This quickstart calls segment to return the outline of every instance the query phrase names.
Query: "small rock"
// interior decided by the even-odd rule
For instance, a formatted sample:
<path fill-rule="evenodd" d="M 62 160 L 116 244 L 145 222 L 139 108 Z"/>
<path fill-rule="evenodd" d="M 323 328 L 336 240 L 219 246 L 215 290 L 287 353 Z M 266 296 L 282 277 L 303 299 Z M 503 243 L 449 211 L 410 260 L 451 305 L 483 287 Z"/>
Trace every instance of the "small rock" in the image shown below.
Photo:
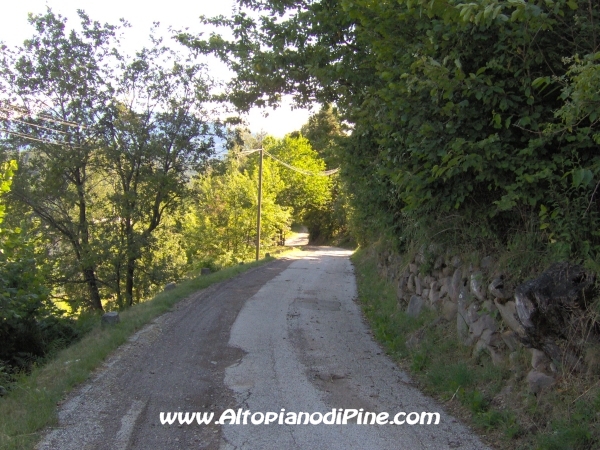
<path fill-rule="evenodd" d="M 532 354 L 531 365 L 534 370 L 542 372 L 549 369 L 550 360 L 549 359 L 544 352 L 534 348 L 531 348 L 530 350 Z"/>
<path fill-rule="evenodd" d="M 458 256 L 454 256 L 451 260 L 451 265 L 455 268 L 457 268 L 461 266 L 462 262 L 461 258 L 457 255 Z"/>
<path fill-rule="evenodd" d="M 421 278 L 420 276 L 416 276 L 414 277 L 415 287 L 415 293 L 420 296 L 421 294 L 422 296 L 422 289 Z"/>
<path fill-rule="evenodd" d="M 407 286 L 408 291 L 413 292 L 415 292 L 415 275 L 411 273 L 411 274 L 408 279 Z"/>
<path fill-rule="evenodd" d="M 166 284 L 164 288 L 164 291 L 168 291 L 172 290 L 176 288 L 176 284 L 175 282 L 171 282 L 167 284 Z"/>
<path fill-rule="evenodd" d="M 443 303 L 442 310 L 442 314 L 443 318 L 449 322 L 453 320 L 456 317 L 457 313 L 457 307 L 456 303 L 453 302 L 448 300 Z"/>
<path fill-rule="evenodd" d="M 434 270 L 438 270 L 442 269 L 443 263 L 444 263 L 444 259 L 441 255 L 437 257 L 434 263 L 433 268 Z"/>
<path fill-rule="evenodd" d="M 428 296 L 430 305 L 434 305 L 437 304 L 440 299 L 439 292 L 438 292 L 435 290 L 431 289 L 429 292 L 429 296 Z"/>
<path fill-rule="evenodd" d="M 460 291 L 458 298 L 457 305 L 457 333 L 462 342 L 465 343 L 467 342 L 469 331 L 469 325 L 467 319 L 468 296 L 464 286 Z"/>
<path fill-rule="evenodd" d="M 491 295 L 498 299 L 503 303 L 502 300 L 506 300 L 511 297 L 510 293 L 504 289 L 504 281 L 502 277 L 498 277 L 493 279 L 491 283 L 489 284 L 488 289 Z"/>
<path fill-rule="evenodd" d="M 501 352 L 497 351 L 492 347 L 488 345 L 488 350 L 490 353 L 491 358 L 494 365 L 495 366 L 500 366 L 504 365 L 505 361 L 505 360 Z"/>
<path fill-rule="evenodd" d="M 116 324 L 120 322 L 119 313 L 115 311 L 105 313 L 102 317 L 101 322 L 103 325 L 112 325 Z"/>
<path fill-rule="evenodd" d="M 271 257 L 270 253 L 266 253 L 265 256 L 265 258 L 270 258 Z"/>
<path fill-rule="evenodd" d="M 211 269 L 209 268 L 201 268 L 201 275 L 207 275 L 211 273 Z"/>
<path fill-rule="evenodd" d="M 400 301 L 404 296 L 404 291 L 403 289 L 399 287 L 397 290 L 397 300 Z"/>
<path fill-rule="evenodd" d="M 452 274 L 454 269 L 450 266 L 447 266 L 442 269 L 442 273 L 444 277 L 450 277 Z"/>
<path fill-rule="evenodd" d="M 413 295 L 410 299 L 406 312 L 406 314 L 412 317 L 417 318 L 420 313 L 424 304 L 424 303 L 423 299 L 419 296 L 417 295 Z"/>
<path fill-rule="evenodd" d="M 399 299 L 403 298 L 405 290 L 407 286 L 407 281 L 409 280 L 403 276 L 402 275 L 398 281 L 397 290 L 397 299 Z"/>
<path fill-rule="evenodd" d="M 470 281 L 470 289 L 474 296 L 481 301 L 485 301 L 485 290 L 483 286 L 483 272 L 478 271 L 471 274 Z"/>
<path fill-rule="evenodd" d="M 508 330 L 501 334 L 501 337 L 504 342 L 509 349 L 510 350 L 514 352 L 518 349 L 518 342 L 516 333 L 513 331 Z"/>
<path fill-rule="evenodd" d="M 527 377 L 527 381 L 529 388 L 530 392 L 537 394 L 541 392 L 545 389 L 547 389 L 554 385 L 555 381 L 554 378 L 543 373 L 533 370 L 528 373 Z"/>
<path fill-rule="evenodd" d="M 494 331 L 493 331 L 488 328 L 486 328 L 481 335 L 481 340 L 487 344 L 488 345 L 492 345 L 492 342 L 496 343 L 497 341 L 498 335 L 499 334 Z"/>
<path fill-rule="evenodd" d="M 0 397 L 3 396 L 7 395 L 8 393 L 8 391 L 2 386 L 0 386 Z"/>
<path fill-rule="evenodd" d="M 418 268 L 416 264 L 411 264 L 413 263 L 409 264 L 409 269 L 411 274 L 416 275 L 418 272 Z"/>
<path fill-rule="evenodd" d="M 475 322 L 470 325 L 469 330 L 475 338 L 479 338 L 485 330 L 491 330 L 492 333 L 497 331 L 497 327 L 496 322 L 488 314 L 484 314 Z"/>
<path fill-rule="evenodd" d="M 448 289 L 451 281 L 451 277 L 445 277 L 441 279 L 438 282 L 440 286 L 440 297 L 442 297 L 448 293 Z"/>
<path fill-rule="evenodd" d="M 427 288 L 422 290 L 422 294 L 421 294 L 423 298 L 428 298 L 429 296 L 430 289 Z"/>
<path fill-rule="evenodd" d="M 487 344 L 481 340 L 478 340 L 473 350 L 472 356 L 474 357 L 478 357 L 482 352 L 487 350 Z"/>
<path fill-rule="evenodd" d="M 479 310 L 479 306 L 477 304 L 473 303 L 468 307 L 467 312 L 467 323 L 470 325 L 475 322 L 479 319 L 479 313 L 478 315 Z"/>
<path fill-rule="evenodd" d="M 449 296 L 453 301 L 457 302 L 460 291 L 463 285 L 462 280 L 462 270 L 459 268 L 457 268 L 454 273 L 451 280 L 448 291 Z"/>
<path fill-rule="evenodd" d="M 525 330 L 517 318 L 516 313 L 515 301 L 509 301 L 502 305 L 498 300 L 495 300 L 495 304 L 499 311 L 505 324 L 509 327 L 521 338 L 526 336 Z"/>

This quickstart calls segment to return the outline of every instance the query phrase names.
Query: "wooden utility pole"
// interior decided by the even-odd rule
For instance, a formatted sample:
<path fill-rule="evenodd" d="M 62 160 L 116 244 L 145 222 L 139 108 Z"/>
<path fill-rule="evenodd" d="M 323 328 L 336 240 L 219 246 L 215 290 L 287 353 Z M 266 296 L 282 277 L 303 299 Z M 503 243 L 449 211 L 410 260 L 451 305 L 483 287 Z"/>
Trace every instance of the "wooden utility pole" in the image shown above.
<path fill-rule="evenodd" d="M 258 198 L 257 221 L 256 256 L 256 260 L 258 261 L 260 256 L 260 243 L 261 221 L 261 211 L 262 189 L 262 183 L 263 161 L 263 151 L 262 146 L 260 150 L 259 161 L 259 171 L 258 194 Z"/>

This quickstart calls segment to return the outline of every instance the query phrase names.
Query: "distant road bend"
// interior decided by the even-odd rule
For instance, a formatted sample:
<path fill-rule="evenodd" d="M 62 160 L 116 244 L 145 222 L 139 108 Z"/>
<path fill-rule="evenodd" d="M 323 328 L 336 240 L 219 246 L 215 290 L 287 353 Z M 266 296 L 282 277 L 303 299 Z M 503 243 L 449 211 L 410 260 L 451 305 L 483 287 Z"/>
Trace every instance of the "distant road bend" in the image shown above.
<path fill-rule="evenodd" d="M 212 286 L 179 303 L 172 311 L 158 318 L 135 335 L 109 358 L 89 382 L 75 390 L 59 408 L 59 427 L 49 430 L 37 447 L 41 449 L 79 450 L 88 449 L 261 449 L 482 449 L 487 448 L 470 431 L 441 410 L 440 405 L 419 392 L 374 341 L 355 302 L 356 286 L 349 251 L 331 247 L 308 247 L 289 256 L 250 270 L 235 278 Z M 213 422 L 228 408 L 241 411 L 330 413 L 334 409 L 361 409 L 365 412 L 389 413 L 391 418 L 398 412 L 440 412 L 440 421 L 438 425 L 296 425 L 218 425 Z M 185 412 L 215 412 L 215 418 L 210 425 L 161 425 L 159 412 Z"/>

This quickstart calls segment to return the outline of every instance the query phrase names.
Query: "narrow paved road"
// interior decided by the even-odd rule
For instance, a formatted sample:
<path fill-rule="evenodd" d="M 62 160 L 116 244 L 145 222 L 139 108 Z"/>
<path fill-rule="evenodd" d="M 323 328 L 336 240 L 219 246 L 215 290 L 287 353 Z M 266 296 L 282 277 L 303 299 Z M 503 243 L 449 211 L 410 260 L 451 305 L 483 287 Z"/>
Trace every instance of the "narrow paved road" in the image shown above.
<path fill-rule="evenodd" d="M 236 278 L 213 286 L 178 304 L 175 310 L 162 316 L 138 333 L 109 359 L 89 383 L 79 388 L 64 402 L 59 412 L 60 427 L 50 431 L 38 445 L 39 449 L 278 449 L 481 449 L 486 447 L 464 427 L 411 385 L 410 379 L 385 356 L 368 331 L 355 300 L 356 288 L 348 251 L 329 247 L 309 247 L 304 251 L 247 272 Z M 352 418 L 347 425 L 288 425 L 284 424 L 252 425 L 250 414 L 245 425 L 215 423 L 225 410 L 283 414 L 304 412 L 324 414 L 362 408 L 363 412 L 389 413 L 391 418 L 398 412 L 440 412 L 439 425 L 362 425 Z M 210 425 L 161 425 L 160 412 L 178 412 L 214 411 L 216 416 Z"/>
<path fill-rule="evenodd" d="M 287 246 L 303 246 L 308 245 L 309 241 L 309 236 L 308 229 L 304 226 L 302 226 L 299 232 L 295 232 L 292 237 L 286 239 L 285 244 Z"/>

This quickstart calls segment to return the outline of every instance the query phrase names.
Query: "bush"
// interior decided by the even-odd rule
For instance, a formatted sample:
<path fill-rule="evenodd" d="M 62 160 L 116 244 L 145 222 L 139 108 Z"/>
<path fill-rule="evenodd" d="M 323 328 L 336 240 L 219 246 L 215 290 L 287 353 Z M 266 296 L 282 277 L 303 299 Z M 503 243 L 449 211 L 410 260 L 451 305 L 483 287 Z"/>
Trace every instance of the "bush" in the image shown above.
<path fill-rule="evenodd" d="M 4 372 L 9 374 L 21 371 L 29 371 L 34 364 L 45 358 L 50 354 L 74 341 L 80 334 L 74 320 L 62 317 L 59 310 L 53 304 L 49 296 L 49 291 L 43 282 L 44 278 L 35 261 L 33 244 L 29 241 L 21 229 L 15 230 L 2 230 L 0 234 L 2 251 L 0 255 L 0 366 L 4 366 Z"/>

